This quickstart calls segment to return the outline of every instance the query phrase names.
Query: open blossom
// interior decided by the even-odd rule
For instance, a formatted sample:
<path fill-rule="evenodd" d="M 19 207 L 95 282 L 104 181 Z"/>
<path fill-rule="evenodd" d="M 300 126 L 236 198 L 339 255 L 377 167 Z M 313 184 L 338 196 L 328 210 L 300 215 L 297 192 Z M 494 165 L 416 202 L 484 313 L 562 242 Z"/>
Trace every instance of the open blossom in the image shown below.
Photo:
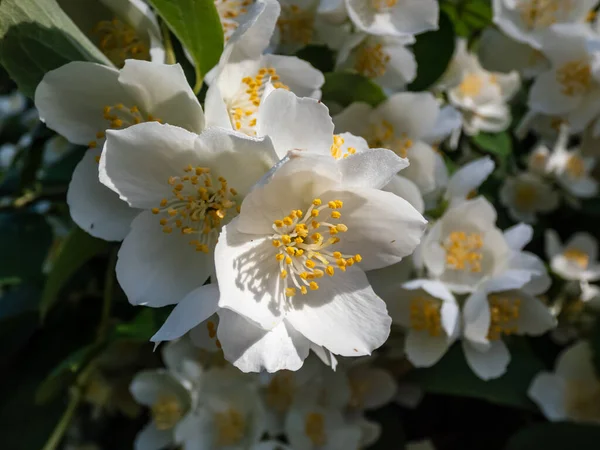
<path fill-rule="evenodd" d="M 598 260 L 598 243 L 596 239 L 588 233 L 581 232 L 574 234 L 563 246 L 557 233 L 553 230 L 546 230 L 546 237 L 545 248 L 547 256 L 550 260 L 550 264 L 553 271 L 562 277 L 568 280 L 574 280 L 587 282 L 600 279 L 600 263 Z"/>
<path fill-rule="evenodd" d="M 526 43 L 537 49 L 541 49 L 543 45 L 543 38 L 545 31 L 555 24 L 582 24 L 590 17 L 590 13 L 597 4 L 599 0 L 579 0 L 575 1 L 555 0 L 493 0 L 494 12 L 494 23 L 505 33 L 518 41 Z"/>
<path fill-rule="evenodd" d="M 515 220 L 527 223 L 536 223 L 536 214 L 550 212 L 556 209 L 559 203 L 559 197 L 557 192 L 542 178 L 534 174 L 524 172 L 514 177 L 507 177 L 503 185 L 500 189 L 500 200 L 504 206 L 506 206 L 511 217 Z"/>
<path fill-rule="evenodd" d="M 131 206 L 142 210 L 132 223 L 130 231 L 120 249 L 116 276 L 132 304 L 143 304 L 156 307 L 176 303 L 200 288 L 213 270 L 213 249 L 222 226 L 235 216 L 244 196 L 254 184 L 277 160 L 269 140 L 248 137 L 231 131 L 216 128 L 208 129 L 198 135 L 179 127 L 154 123 L 145 123 L 120 131 L 107 131 L 107 142 L 100 161 L 100 180 Z"/>
<path fill-rule="evenodd" d="M 129 59 L 121 70 L 86 62 L 73 62 L 47 73 L 36 89 L 35 102 L 43 122 L 73 143 L 88 146 L 89 150 L 75 170 L 68 190 L 67 199 L 73 220 L 83 229 L 94 236 L 108 240 L 122 240 L 128 232 L 131 221 L 140 212 L 130 207 L 113 192 L 98 181 L 98 162 L 105 139 L 106 130 L 119 130 L 144 122 L 156 121 L 168 123 L 198 133 L 204 129 L 204 116 L 202 108 L 188 84 L 180 65 L 167 65 Z"/>
<path fill-rule="evenodd" d="M 116 67 L 122 67 L 127 59 L 149 60 L 163 64 L 165 58 L 165 52 L 162 42 L 161 32 L 157 20 L 150 7 L 143 0 L 83 0 L 78 2 L 70 1 L 59 1 L 60 5 L 81 30 Z M 94 23 L 92 17 L 101 19 Z"/>
<path fill-rule="evenodd" d="M 230 309 L 240 315 L 221 314 L 218 335 L 224 349 L 228 347 L 241 349 L 238 353 L 245 357 L 244 365 L 235 364 L 243 370 L 257 370 L 256 361 L 270 360 L 267 370 L 298 369 L 307 355 L 311 342 L 341 356 L 359 356 L 369 354 L 387 339 L 391 320 L 387 314 L 385 304 L 372 290 L 363 272 L 395 263 L 412 252 L 418 243 L 426 222 L 406 201 L 392 194 L 380 190 L 404 163 L 390 151 L 381 150 L 379 166 L 365 164 L 365 153 L 351 155 L 339 162 L 329 157 L 298 153 L 294 153 L 261 186 L 257 186 L 245 199 L 239 216 L 224 228 L 216 248 L 216 271 L 221 293 L 218 307 Z M 243 354 L 250 345 L 254 347 L 254 354 Z M 255 337 L 257 325 L 264 338 Z M 253 333 L 251 342 L 244 333 Z M 256 346 L 262 340 L 262 349 Z"/>
<path fill-rule="evenodd" d="M 395 36 L 400 37 L 414 35 L 438 28 L 439 5 L 437 1 L 433 0 L 345 0 L 349 17 L 357 28 L 369 34 Z"/>
<path fill-rule="evenodd" d="M 555 421 L 569 421 L 600 424 L 600 381 L 597 377 L 593 362 L 593 351 L 588 341 L 580 341 L 563 351 L 557 358 L 554 372 L 541 372 L 534 379 L 528 390 L 528 395 L 539 407 L 548 420 Z"/>

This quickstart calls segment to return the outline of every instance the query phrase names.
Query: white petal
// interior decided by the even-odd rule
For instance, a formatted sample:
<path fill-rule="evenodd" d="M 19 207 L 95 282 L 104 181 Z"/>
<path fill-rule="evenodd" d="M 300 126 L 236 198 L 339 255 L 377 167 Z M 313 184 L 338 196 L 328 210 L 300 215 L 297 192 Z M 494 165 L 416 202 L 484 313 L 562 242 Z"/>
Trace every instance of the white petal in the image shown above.
<path fill-rule="evenodd" d="M 510 354 L 505 344 L 501 340 L 491 341 L 488 351 L 480 352 L 470 345 L 467 341 L 463 341 L 463 349 L 468 364 L 475 374 L 480 378 L 484 380 L 489 380 L 502 376 L 505 372 L 510 360 Z"/>
<path fill-rule="evenodd" d="M 190 292 L 203 285 L 212 272 L 212 256 L 197 251 L 189 242 L 193 237 L 180 233 L 164 234 L 158 217 L 146 210 L 137 216 L 132 223 L 131 230 L 123 242 L 119 254 L 116 268 L 118 281 L 132 304 L 159 307 L 179 302 Z"/>
<path fill-rule="evenodd" d="M 260 108 L 256 132 L 260 135 L 268 135 L 272 141 L 278 156 L 281 158 L 285 156 L 289 150 L 298 149 L 325 155 L 330 155 L 330 148 L 333 143 L 333 123 L 326 106 L 318 101 L 310 98 L 299 98 L 294 94 L 283 89 L 275 89 L 264 101 Z"/>
<path fill-rule="evenodd" d="M 171 341 L 180 337 L 199 324 L 207 319 L 216 312 L 219 295 L 218 286 L 214 283 L 199 287 L 185 296 L 177 305 L 173 310 L 163 325 L 158 331 L 150 340 L 154 342 Z"/>
<path fill-rule="evenodd" d="M 528 395 L 538 406 L 546 417 L 548 419 L 552 421 L 561 421 L 567 419 L 566 404 L 566 387 L 563 379 L 553 374 L 546 372 L 540 372 L 533 380 L 528 390 Z"/>
<path fill-rule="evenodd" d="M 363 136 L 369 127 L 369 118 L 373 109 L 370 105 L 360 102 L 355 102 L 350 105 L 340 113 L 333 118 L 336 133 L 350 132 L 356 135 Z"/>
<path fill-rule="evenodd" d="M 133 379 L 129 388 L 133 398 L 137 402 L 146 406 L 152 406 L 162 395 L 167 394 L 175 395 L 177 399 L 183 402 L 187 401 L 188 395 L 187 391 L 171 373 L 163 369 L 156 370 L 145 370 L 137 373 Z M 182 406 L 187 406 L 184 402 Z"/>
<path fill-rule="evenodd" d="M 416 367 L 430 367 L 439 361 L 448 349 L 450 344 L 447 337 L 443 335 L 435 337 L 430 336 L 428 332 L 410 330 L 406 336 L 405 349 L 408 360 Z"/>
<path fill-rule="evenodd" d="M 271 373 L 281 370 L 289 370 L 296 371 L 302 366 L 309 352 L 310 342 L 284 321 L 269 331 L 264 330 L 233 311 L 224 309 L 219 311 L 219 325 L 217 333 L 226 359 L 243 372 L 260 372 L 264 370 Z"/>
<path fill-rule="evenodd" d="M 135 439 L 134 446 L 134 450 L 162 450 L 170 446 L 173 442 L 173 434 L 172 430 L 158 430 L 154 422 L 150 422 L 139 432 Z"/>
<path fill-rule="evenodd" d="M 551 259 L 563 252 L 562 251 L 562 246 L 560 238 L 555 230 L 549 229 L 545 233 L 545 252 L 548 259 Z"/>
<path fill-rule="evenodd" d="M 310 97 L 318 100 L 321 96 L 321 89 L 325 80 L 323 74 L 306 61 L 294 56 L 290 56 L 270 54 L 266 54 L 261 57 L 261 62 L 263 67 L 274 68 L 280 78 L 279 81 L 286 85 L 295 94 L 299 97 Z"/>
<path fill-rule="evenodd" d="M 464 337 L 474 342 L 487 343 L 487 337 L 491 321 L 491 313 L 487 297 L 487 293 L 482 289 L 478 289 L 468 297 L 464 305 L 463 309 Z"/>
<path fill-rule="evenodd" d="M 385 303 L 373 292 L 364 273 L 359 269 L 351 267 L 345 273 L 338 271 L 333 278 L 322 278 L 319 282 L 319 290 L 310 292 L 306 295 L 298 298 L 298 305 L 289 310 L 286 319 L 293 327 L 311 341 L 326 348 L 335 354 L 343 356 L 360 356 L 369 354 L 384 343 L 390 332 L 391 319 L 388 315 Z"/>
<path fill-rule="evenodd" d="M 391 151 L 386 149 L 373 149 L 368 151 L 356 153 L 345 158 L 340 159 L 338 163 L 342 174 L 342 182 L 346 185 L 359 189 L 366 188 L 380 189 L 387 185 L 395 176 L 399 171 L 409 166 L 407 158 L 401 158 Z"/>
<path fill-rule="evenodd" d="M 508 246 L 513 250 L 520 251 L 530 242 L 533 236 L 533 229 L 530 225 L 519 223 L 509 228 L 504 231 L 504 237 Z"/>
<path fill-rule="evenodd" d="M 598 258 L 598 242 L 593 236 L 588 233 L 584 232 L 577 232 L 567 241 L 565 245 L 566 249 L 576 249 L 581 251 L 587 254 L 591 262 L 596 262 Z"/>
<path fill-rule="evenodd" d="M 226 105 L 219 87 L 219 83 L 213 83 L 209 88 L 206 95 L 204 106 L 205 106 L 206 126 L 216 126 L 227 129 L 233 129 Z"/>
<path fill-rule="evenodd" d="M 395 134 L 406 133 L 410 139 L 420 139 L 425 136 L 433 130 L 440 110 L 437 100 L 429 92 L 415 93 L 404 92 L 395 94 L 390 97 L 376 109 L 376 114 L 382 118 L 388 121 L 393 125 Z"/>
<path fill-rule="evenodd" d="M 521 301 L 520 305 L 519 318 L 517 322 L 517 327 L 520 333 L 536 336 L 544 333 L 555 327 L 558 322 L 548 307 L 537 298 L 521 292 L 520 297 Z"/>
<path fill-rule="evenodd" d="M 216 330 L 218 329 L 219 318 L 217 314 L 214 314 L 206 320 L 190 330 L 189 335 L 191 342 L 197 347 L 212 352 L 216 352 L 221 350 L 217 344 Z"/>
<path fill-rule="evenodd" d="M 423 214 L 425 207 L 425 203 L 421 194 L 421 192 L 416 184 L 407 178 L 400 175 L 393 177 L 387 185 L 383 187 L 383 190 L 390 192 L 408 201 L 419 213 Z"/>
<path fill-rule="evenodd" d="M 542 74 L 537 77 L 529 93 L 529 106 L 533 109 L 540 112 L 551 115 L 558 115 L 566 113 L 577 108 L 582 99 L 578 96 L 567 96 L 562 93 L 561 87 L 557 81 L 557 72 L 554 70 Z"/>
<path fill-rule="evenodd" d="M 67 193 L 67 202 L 69 206 L 71 217 L 78 226 L 93 236 L 110 241 L 118 241 L 123 240 L 129 231 L 131 222 L 140 210 L 132 208 L 126 203 L 119 199 L 118 195 L 99 182 L 98 175 L 98 169 L 99 165 L 96 159 L 100 157 L 100 149 L 89 149 L 75 169 Z"/>
<path fill-rule="evenodd" d="M 584 385 L 586 384 L 591 385 L 597 383 L 596 372 L 592 361 L 593 355 L 591 347 L 587 341 L 581 340 L 565 350 L 560 354 L 556 361 L 556 374 L 562 378 L 569 381 L 575 381 Z"/>
<path fill-rule="evenodd" d="M 471 162 L 461 167 L 458 171 L 454 173 L 449 182 L 446 193 L 446 197 L 450 199 L 455 199 L 465 200 L 470 193 L 481 185 L 493 171 L 495 167 L 494 161 L 488 156 Z"/>

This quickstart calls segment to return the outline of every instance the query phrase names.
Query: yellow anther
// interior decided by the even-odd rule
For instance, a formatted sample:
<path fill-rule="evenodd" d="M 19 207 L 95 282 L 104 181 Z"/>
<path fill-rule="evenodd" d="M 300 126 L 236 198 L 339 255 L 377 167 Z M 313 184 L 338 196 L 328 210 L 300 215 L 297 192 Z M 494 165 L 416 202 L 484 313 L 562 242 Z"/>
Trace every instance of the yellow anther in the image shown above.
<path fill-rule="evenodd" d="M 156 215 L 157 214 L 159 214 L 160 210 L 161 209 L 154 207 L 156 208 L 152 208 L 152 213 Z"/>
<path fill-rule="evenodd" d="M 339 259 L 342 258 L 342 254 L 341 253 L 336 251 L 337 252 L 333 252 L 333 256 L 335 259 Z"/>
<path fill-rule="evenodd" d="M 291 257 L 287 256 L 286 255 L 285 260 L 286 264 L 291 265 L 292 263 L 293 262 Z"/>
<path fill-rule="evenodd" d="M 317 198 L 315 199 L 314 199 L 312 203 L 313 205 L 319 207 L 317 206 L 321 206 L 322 202 L 321 199 Z"/>
<path fill-rule="evenodd" d="M 281 238 L 282 242 L 286 245 L 289 245 L 291 242 L 291 237 L 288 235 L 282 235 Z"/>
<path fill-rule="evenodd" d="M 331 213 L 331 217 L 335 219 L 339 219 L 341 217 L 341 213 L 338 211 L 332 211 Z"/>
<path fill-rule="evenodd" d="M 293 219 L 288 216 L 283 219 L 283 223 L 287 226 L 289 226 L 293 224 Z"/>
<path fill-rule="evenodd" d="M 278 247 L 281 246 L 281 242 L 278 240 L 274 240 L 273 239 L 272 244 L 274 247 Z"/>
<path fill-rule="evenodd" d="M 285 295 L 289 297 L 292 297 L 296 295 L 296 288 L 286 288 L 285 291 Z"/>
<path fill-rule="evenodd" d="M 328 274 L 326 275 L 333 276 L 335 273 L 335 271 L 333 266 L 327 266 L 327 269 L 326 267 L 325 272 Z"/>
<path fill-rule="evenodd" d="M 474 233 L 468 234 L 462 231 L 456 231 L 451 233 L 444 243 L 443 246 L 446 251 L 446 266 L 455 270 L 469 270 L 474 273 L 481 271 L 481 267 L 483 240 L 479 233 Z"/>
<path fill-rule="evenodd" d="M 278 253 L 276 256 L 276 260 L 279 261 L 280 261 L 284 260 L 285 256 L 284 254 Z"/>
<path fill-rule="evenodd" d="M 504 335 L 510 335 L 518 332 L 518 321 L 520 314 L 521 299 L 509 294 L 496 294 L 488 296 L 488 301 L 490 309 L 490 324 L 487 337 L 490 340 L 498 340 Z"/>
<path fill-rule="evenodd" d="M 336 230 L 340 232 L 346 232 L 348 231 L 348 227 L 346 225 L 342 224 L 337 224 L 336 226 Z"/>
<path fill-rule="evenodd" d="M 283 221 L 281 220 L 276 220 L 275 222 L 274 220 L 274 225 L 279 228 L 283 227 L 284 225 Z"/>
<path fill-rule="evenodd" d="M 288 276 L 288 273 L 285 269 L 281 271 L 280 276 L 283 280 L 284 279 Z"/>
<path fill-rule="evenodd" d="M 426 331 L 430 336 L 435 337 L 441 336 L 443 332 L 441 325 L 441 316 L 440 312 L 441 306 L 441 302 L 438 300 L 428 296 L 418 296 L 411 299 L 409 308 L 410 314 L 410 327 L 417 331 Z"/>
<path fill-rule="evenodd" d="M 362 260 L 362 256 L 360 254 L 356 254 L 354 257 L 354 260 L 358 263 L 360 263 Z"/>
<path fill-rule="evenodd" d="M 319 288 L 319 287 L 318 283 L 317 283 L 313 281 L 309 283 L 309 286 L 311 290 L 318 290 Z"/>
<path fill-rule="evenodd" d="M 301 286 L 300 290 L 302 294 L 302 295 L 306 295 L 308 291 L 306 287 L 305 286 Z"/>
<path fill-rule="evenodd" d="M 315 262 L 309 259 L 305 261 L 305 266 L 312 269 L 313 268 L 316 266 Z"/>

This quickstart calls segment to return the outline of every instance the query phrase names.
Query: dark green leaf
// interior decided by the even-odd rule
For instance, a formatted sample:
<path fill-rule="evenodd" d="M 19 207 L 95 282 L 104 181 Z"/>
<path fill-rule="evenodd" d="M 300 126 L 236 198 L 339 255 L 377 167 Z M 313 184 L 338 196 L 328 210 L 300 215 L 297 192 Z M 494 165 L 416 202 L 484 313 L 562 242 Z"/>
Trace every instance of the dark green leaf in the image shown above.
<path fill-rule="evenodd" d="M 431 87 L 445 72 L 453 56 L 455 47 L 455 34 L 453 25 L 447 14 L 441 12 L 439 22 L 439 29 L 434 31 L 427 32 L 417 36 L 413 49 L 418 66 L 416 79 L 408 86 L 408 90 L 413 91 L 422 91 Z"/>
<path fill-rule="evenodd" d="M 170 313 L 171 308 L 165 308 L 157 309 L 147 308 L 142 311 L 130 322 L 117 325 L 113 331 L 111 338 L 118 340 L 128 340 L 140 342 L 148 342 L 153 335 L 158 331 Z"/>
<path fill-rule="evenodd" d="M 328 47 L 324 45 L 310 45 L 303 48 L 296 53 L 297 57 L 306 61 L 313 65 L 317 69 L 324 73 L 330 72 L 334 70 L 335 62 L 333 51 Z"/>
<path fill-rule="evenodd" d="M 333 101 L 345 107 L 354 102 L 364 102 L 369 104 L 375 106 L 384 101 L 386 97 L 382 89 L 377 85 L 363 76 L 355 73 L 345 72 L 330 73 L 325 75 L 325 83 L 323 87 L 323 101 Z"/>
<path fill-rule="evenodd" d="M 0 5 L 0 59 L 4 68 L 17 83 L 21 91 L 30 97 L 34 95 L 35 88 L 46 72 L 72 61 L 90 61 L 111 64 L 74 24 L 60 8 L 55 0 L 1 0 Z"/>
<path fill-rule="evenodd" d="M 532 379 L 537 373 L 545 368 L 532 352 L 526 342 L 516 338 L 514 344 L 510 346 L 511 360 L 506 373 L 498 379 L 487 381 L 483 381 L 474 374 L 468 366 L 464 358 L 460 345 L 455 344 L 443 358 L 434 366 L 430 368 L 417 370 L 413 376 L 425 391 L 440 394 L 472 397 L 487 400 L 494 403 L 528 409 L 534 408 L 526 393 Z"/>
<path fill-rule="evenodd" d="M 79 228 L 75 228 L 65 240 L 54 262 L 46 282 L 40 306 L 40 312 L 43 318 L 57 300 L 62 287 L 76 272 L 80 267 L 93 257 L 107 249 L 109 245 L 106 241 L 94 238 Z"/>
<path fill-rule="evenodd" d="M 196 72 L 196 86 L 198 90 L 206 73 L 218 63 L 224 44 L 224 36 L 222 26 L 213 0 L 148 0 L 188 51 L 194 61 Z"/>
<path fill-rule="evenodd" d="M 495 133 L 486 133 L 482 132 L 473 137 L 473 142 L 482 150 L 493 155 L 504 157 L 508 156 L 512 150 L 512 144 L 510 136 L 507 132 Z"/>
<path fill-rule="evenodd" d="M 553 450 L 597 450 L 600 442 L 600 427 L 592 425 L 586 425 L 570 423 L 541 423 L 524 429 L 512 436 L 507 445 L 505 450 L 530 450 L 534 449 Z"/>

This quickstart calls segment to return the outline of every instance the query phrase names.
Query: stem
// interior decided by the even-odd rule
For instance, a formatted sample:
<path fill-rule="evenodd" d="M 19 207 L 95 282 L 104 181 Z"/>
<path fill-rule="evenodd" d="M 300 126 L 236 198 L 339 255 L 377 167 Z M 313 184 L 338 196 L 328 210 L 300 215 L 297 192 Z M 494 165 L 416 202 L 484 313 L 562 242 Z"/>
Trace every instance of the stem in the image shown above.
<path fill-rule="evenodd" d="M 77 386 L 73 391 L 73 393 L 70 398 L 68 406 L 59 422 L 43 448 L 43 450 L 55 450 L 60 443 L 81 401 L 82 397 L 81 389 Z"/>
<path fill-rule="evenodd" d="M 166 64 L 176 64 L 176 58 L 172 43 L 170 32 L 165 22 L 161 20 L 161 29 L 163 38 L 163 42 L 166 54 L 166 61 L 165 59 Z"/>

